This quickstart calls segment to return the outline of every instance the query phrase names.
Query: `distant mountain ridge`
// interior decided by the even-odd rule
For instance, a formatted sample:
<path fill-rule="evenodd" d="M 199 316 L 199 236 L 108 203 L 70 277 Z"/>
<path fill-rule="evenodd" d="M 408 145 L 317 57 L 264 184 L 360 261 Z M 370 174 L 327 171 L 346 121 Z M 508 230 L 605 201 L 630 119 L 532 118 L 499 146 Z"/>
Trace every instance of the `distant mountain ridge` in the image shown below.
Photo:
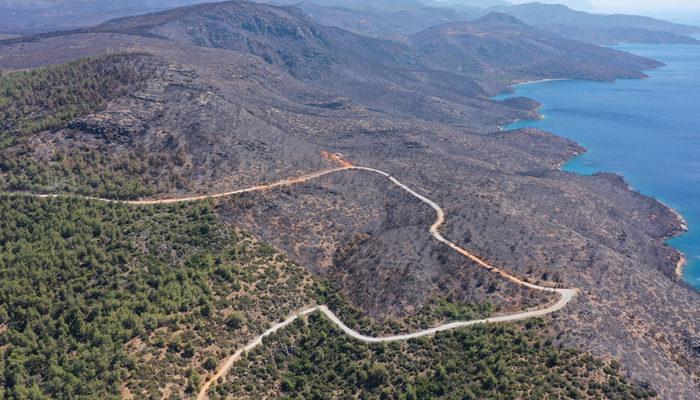
<path fill-rule="evenodd" d="M 401 40 L 410 35 L 439 24 L 476 19 L 492 11 L 504 12 L 515 16 L 529 24 L 572 39 L 597 44 L 609 44 L 623 42 L 679 43 L 699 43 L 696 39 L 686 35 L 700 32 L 700 28 L 686 25 L 681 25 L 646 17 L 591 14 L 571 9 L 590 10 L 586 1 L 560 1 L 572 8 L 561 5 L 534 3 L 516 5 L 502 0 L 270 0 L 255 0 L 259 2 L 277 5 L 295 5 L 311 16 L 321 25 L 334 26 L 368 36 Z M 167 10 L 176 7 L 208 2 L 208 0 L 42 0 L 27 1 L 9 0 L 0 4 L 0 33 L 15 34 L 32 34 L 93 26 L 111 19 Z"/>
<path fill-rule="evenodd" d="M 462 71 L 478 68 L 481 74 L 511 76 L 525 76 L 529 79 L 556 78 L 570 77 L 588 79 L 605 70 L 611 75 L 621 74 L 641 60 L 631 60 L 628 54 L 610 52 L 606 49 L 599 47 L 561 38 L 549 32 L 531 27 L 513 16 L 502 13 L 491 13 L 472 22 L 457 22 L 434 27 L 411 36 L 411 43 L 423 52 L 425 57 Z M 660 65 L 651 62 L 647 65 L 651 68 Z"/>
<path fill-rule="evenodd" d="M 475 111 L 480 107 L 477 103 L 501 90 L 514 81 L 549 78 L 576 78 L 602 80 L 645 77 L 643 71 L 660 66 L 658 62 L 633 55 L 569 40 L 530 27 L 513 17 L 502 13 L 492 13 L 473 23 L 458 23 L 430 28 L 402 42 L 367 37 L 337 28 L 319 25 L 297 8 L 289 6 L 280 7 L 234 0 L 225 2 L 196 5 L 147 15 L 117 19 L 100 25 L 87 31 L 123 33 L 162 38 L 185 44 L 238 51 L 255 55 L 301 79 L 331 90 L 348 94 L 352 100 L 372 108 L 402 114 L 472 126 L 488 116 Z M 469 43 L 455 43 L 450 36 L 440 33 L 452 26 L 469 26 Z M 503 55 L 516 52 L 519 64 L 507 63 Z M 468 111 L 454 115 L 451 102 Z M 429 39 L 434 33 L 438 33 L 436 43 Z"/>
<path fill-rule="evenodd" d="M 609 44 L 623 42 L 659 42 L 682 43 L 700 43 L 689 35 L 700 33 L 700 27 L 673 23 L 649 17 L 641 16 L 617 14 L 595 14 L 574 10 L 563 5 L 536 3 L 528 3 L 519 5 L 495 7 L 490 10 L 510 14 L 527 23 L 572 39 L 586 41 L 598 44 Z"/>
<path fill-rule="evenodd" d="M 310 1 L 284 0 L 259 0 L 260 3 L 269 3 L 279 5 L 292 5 L 301 9 L 318 23 L 324 25 L 337 27 L 368 36 L 395 39 L 399 40 L 415 32 L 440 24 L 474 18 L 481 15 L 484 9 L 472 7 L 460 9 L 436 5 L 427 5 L 416 2 L 403 2 L 400 7 L 393 3 L 377 2 L 366 0 L 351 1 L 321 0 Z"/>
<path fill-rule="evenodd" d="M 630 15 L 614 15 L 594 14 L 575 10 L 560 4 L 528 3 L 517 5 L 505 2 L 494 1 L 472 2 L 444 1 L 402 2 L 389 0 L 377 2 L 366 0 L 351 1 L 347 0 L 256 0 L 262 3 L 272 3 L 280 5 L 294 5 L 313 17 L 316 22 L 325 25 L 338 27 L 369 36 L 399 39 L 436 25 L 444 23 L 472 20 L 493 12 L 503 12 L 514 16 L 529 24 L 574 40 L 584 41 L 595 44 L 610 44 L 624 42 L 670 43 L 681 43 L 696 44 L 697 40 L 687 35 L 700 31 L 698 27 L 673 23 L 652 18 Z M 579 6 L 578 10 L 591 8 Z"/>
<path fill-rule="evenodd" d="M 504 6 L 513 5 L 513 3 L 503 0 L 423 0 L 423 2 L 430 5 L 441 6 L 454 6 L 454 5 L 471 7 L 482 8 L 487 8 L 497 6 Z"/>
<path fill-rule="evenodd" d="M 407 44 L 386 40 L 369 38 L 339 29 L 319 25 L 296 7 L 288 6 L 279 7 L 236 0 L 180 8 L 153 14 L 116 19 L 97 26 L 89 31 L 119 32 L 160 37 L 202 46 L 249 52 L 286 69 L 295 76 L 316 79 L 322 77 L 323 66 L 342 61 L 344 65 L 362 65 L 367 63 L 380 62 L 388 67 L 404 70 L 408 68 L 441 69 L 440 61 L 417 53 L 409 46 L 416 43 L 416 39 L 429 39 L 435 34 L 440 35 L 459 26 L 474 34 L 474 39 L 480 47 L 491 43 L 494 36 L 507 37 L 513 40 L 526 37 L 532 42 L 505 45 L 502 41 L 494 44 L 502 47 L 494 49 L 493 55 L 516 48 L 526 52 L 538 42 L 546 43 L 542 51 L 574 48 L 586 56 L 589 62 L 610 66 L 611 60 L 624 61 L 626 66 L 611 74 L 590 72 L 589 79 L 604 79 L 615 76 L 640 77 L 634 72 L 659 66 L 656 62 L 639 57 L 561 38 L 542 30 L 535 29 L 510 14 L 492 12 L 472 22 L 454 22 L 438 25 L 411 36 Z M 575 73 L 577 67 L 571 66 L 566 72 Z M 476 71 L 466 71 L 467 75 L 476 76 Z M 561 56 L 560 52 L 554 51 L 552 55 Z M 494 62 L 486 57 L 484 63 Z"/>

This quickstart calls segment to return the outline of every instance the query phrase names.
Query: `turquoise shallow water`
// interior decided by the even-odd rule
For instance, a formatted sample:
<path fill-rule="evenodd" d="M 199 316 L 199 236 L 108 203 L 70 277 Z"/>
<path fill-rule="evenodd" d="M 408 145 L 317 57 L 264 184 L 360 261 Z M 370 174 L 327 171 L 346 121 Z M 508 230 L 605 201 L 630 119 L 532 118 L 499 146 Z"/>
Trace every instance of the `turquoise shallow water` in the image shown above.
<path fill-rule="evenodd" d="M 697 120 L 700 115 L 700 46 L 682 45 L 632 44 L 616 48 L 663 61 L 667 66 L 649 73 L 650 80 L 622 80 L 614 82 L 566 81 L 550 81 L 517 86 L 515 95 L 532 98 L 544 104 L 541 112 L 545 118 L 538 121 L 519 121 L 505 128 L 533 127 L 543 129 L 575 140 L 587 149 L 587 153 L 573 159 L 564 166 L 565 170 L 586 174 L 605 171 L 621 174 L 636 190 L 660 200 L 680 212 L 688 221 L 690 232 L 668 242 L 686 254 L 688 261 L 684 274 L 690 284 L 700 289 L 700 125 Z M 512 94 L 496 97 L 504 98 Z"/>

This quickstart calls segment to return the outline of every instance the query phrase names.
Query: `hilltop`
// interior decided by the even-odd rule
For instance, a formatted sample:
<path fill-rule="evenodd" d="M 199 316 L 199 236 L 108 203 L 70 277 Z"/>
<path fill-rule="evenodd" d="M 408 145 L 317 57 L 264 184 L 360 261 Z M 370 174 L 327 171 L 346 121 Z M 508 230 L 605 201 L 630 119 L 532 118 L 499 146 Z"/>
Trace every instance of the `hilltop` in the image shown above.
<path fill-rule="evenodd" d="M 520 80 L 536 80 L 546 78 L 606 79 L 623 77 L 638 78 L 644 75 L 633 70 L 659 67 L 659 63 L 598 47 L 564 39 L 548 32 L 532 28 L 516 18 L 504 13 L 491 13 L 472 22 L 459 22 L 439 25 L 410 36 L 410 41 L 425 57 L 459 72 L 486 79 L 500 76 Z"/>

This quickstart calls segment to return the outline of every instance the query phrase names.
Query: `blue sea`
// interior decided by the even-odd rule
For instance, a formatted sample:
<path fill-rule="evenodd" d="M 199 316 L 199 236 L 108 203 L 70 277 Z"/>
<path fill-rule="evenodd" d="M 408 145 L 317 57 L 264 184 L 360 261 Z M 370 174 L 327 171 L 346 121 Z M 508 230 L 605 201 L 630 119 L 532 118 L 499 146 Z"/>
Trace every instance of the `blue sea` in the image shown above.
<path fill-rule="evenodd" d="M 700 121 L 700 45 L 630 44 L 617 46 L 616 48 L 664 62 L 668 66 L 649 72 L 650 78 L 643 80 L 621 80 L 614 82 L 597 82 L 572 80 L 541 82 L 517 86 L 515 95 L 529 97 L 542 103 L 544 119 L 537 121 L 518 121 L 505 129 L 532 127 L 546 130 L 574 140 L 589 151 L 564 165 L 565 170 L 585 174 L 607 171 L 622 174 L 635 190 L 656 198 L 675 209 L 685 217 L 689 226 L 689 233 L 670 240 L 670 244 L 686 254 L 688 263 L 684 271 L 684 278 L 693 286 L 700 289 Z"/>

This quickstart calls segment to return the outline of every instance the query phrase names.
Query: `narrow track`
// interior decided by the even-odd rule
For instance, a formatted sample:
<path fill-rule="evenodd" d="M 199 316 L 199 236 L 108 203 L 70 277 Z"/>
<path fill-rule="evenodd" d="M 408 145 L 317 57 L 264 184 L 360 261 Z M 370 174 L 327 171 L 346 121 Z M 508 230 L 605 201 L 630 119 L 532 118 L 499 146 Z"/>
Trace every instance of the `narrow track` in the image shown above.
<path fill-rule="evenodd" d="M 440 332 L 480 324 L 516 321 L 547 315 L 562 309 L 577 295 L 579 289 L 571 288 L 559 288 L 544 286 L 529 282 L 491 264 L 445 238 L 439 231 L 446 218 L 444 210 L 432 200 L 418 193 L 388 173 L 378 169 L 351 165 L 337 155 L 332 155 L 334 160 L 341 161 L 342 166 L 276 182 L 233 191 L 214 194 L 179 198 L 144 200 L 114 200 L 85 196 L 50 194 L 8 193 L 17 196 L 29 196 L 41 198 L 77 198 L 110 203 L 133 205 L 148 205 L 171 204 L 221 198 L 247 193 L 268 190 L 302 183 L 334 173 L 351 170 L 375 173 L 385 177 L 394 184 L 435 210 L 437 219 L 430 227 L 430 232 L 433 237 L 474 262 L 481 267 L 499 275 L 517 285 L 540 291 L 559 294 L 559 299 L 538 309 L 488 318 L 465 321 L 458 321 L 411 333 L 378 337 L 366 336 L 345 325 L 333 312 L 324 305 L 313 306 L 300 312 L 275 325 L 227 358 L 214 375 L 209 378 L 201 387 L 196 400 L 206 400 L 209 388 L 220 378 L 224 377 L 236 361 L 245 353 L 261 344 L 263 339 L 290 324 L 296 319 L 317 311 L 322 313 L 345 333 L 355 339 L 369 343 L 400 341 L 431 335 Z"/>

